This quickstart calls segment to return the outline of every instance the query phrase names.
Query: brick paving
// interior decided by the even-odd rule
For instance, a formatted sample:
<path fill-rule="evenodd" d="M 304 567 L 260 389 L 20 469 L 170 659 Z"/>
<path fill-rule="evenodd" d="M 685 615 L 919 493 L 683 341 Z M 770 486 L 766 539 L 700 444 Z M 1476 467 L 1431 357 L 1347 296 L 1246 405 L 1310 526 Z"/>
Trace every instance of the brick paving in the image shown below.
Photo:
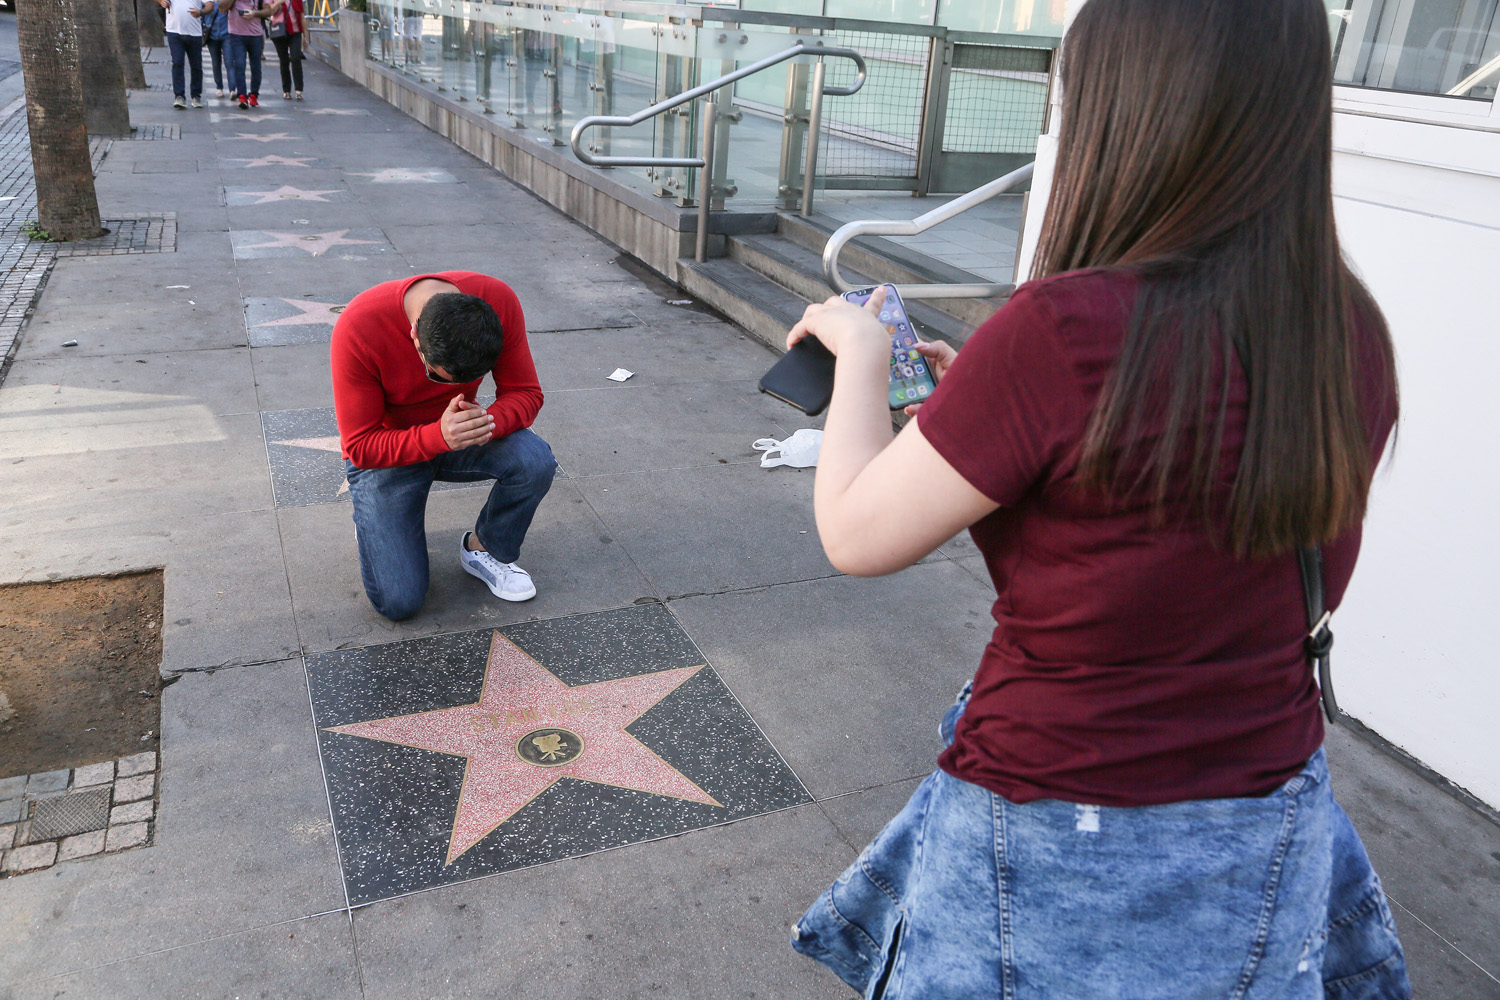
<path fill-rule="evenodd" d="M 55 245 L 31 238 L 24 230 L 36 217 L 36 197 L 24 100 L 19 99 L 0 111 L 0 384 L 18 345 L 22 330 L 43 289 L 55 260 L 65 257 L 170 252 L 176 249 L 177 226 L 175 213 L 124 214 L 102 221 L 108 233 L 94 239 Z M 89 142 L 93 167 L 96 174 L 113 142 L 123 140 L 156 140 L 180 138 L 180 126 L 144 123 L 131 136 L 92 136 Z"/>

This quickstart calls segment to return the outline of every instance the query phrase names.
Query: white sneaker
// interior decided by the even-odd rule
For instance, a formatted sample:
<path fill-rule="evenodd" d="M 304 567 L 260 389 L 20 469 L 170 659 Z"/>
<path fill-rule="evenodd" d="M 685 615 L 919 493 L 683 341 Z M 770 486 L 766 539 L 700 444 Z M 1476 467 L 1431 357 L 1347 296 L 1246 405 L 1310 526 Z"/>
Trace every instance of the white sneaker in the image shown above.
<path fill-rule="evenodd" d="M 461 563 L 465 571 L 482 580 L 496 597 L 506 601 L 517 602 L 528 600 L 536 596 L 536 588 L 528 572 L 513 563 L 502 563 L 486 551 L 470 551 L 467 544 L 472 533 L 466 531 L 461 541 L 460 552 Z"/>

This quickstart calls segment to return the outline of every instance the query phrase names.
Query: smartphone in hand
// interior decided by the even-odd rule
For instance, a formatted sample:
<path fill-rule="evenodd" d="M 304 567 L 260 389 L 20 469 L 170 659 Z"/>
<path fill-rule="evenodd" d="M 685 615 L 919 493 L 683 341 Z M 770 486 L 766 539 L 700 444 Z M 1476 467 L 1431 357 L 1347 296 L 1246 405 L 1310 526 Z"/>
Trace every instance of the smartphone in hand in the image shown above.
<path fill-rule="evenodd" d="M 891 352 L 889 386 L 889 406 L 891 410 L 900 410 L 907 406 L 925 401 L 936 388 L 936 382 L 931 372 L 928 361 L 916 351 L 918 338 L 895 287 L 887 283 L 885 299 L 878 317 L 891 337 Z M 844 293 L 843 298 L 852 303 L 864 306 L 879 285 Z"/>

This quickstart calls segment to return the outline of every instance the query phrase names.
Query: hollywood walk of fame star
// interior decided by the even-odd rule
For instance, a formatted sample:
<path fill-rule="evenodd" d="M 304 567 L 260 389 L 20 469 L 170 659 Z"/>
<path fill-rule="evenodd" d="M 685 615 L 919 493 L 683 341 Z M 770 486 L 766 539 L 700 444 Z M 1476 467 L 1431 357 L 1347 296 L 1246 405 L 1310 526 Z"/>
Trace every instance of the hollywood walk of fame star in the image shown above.
<path fill-rule="evenodd" d="M 347 230 L 319 233 L 292 233 L 264 231 L 264 235 L 272 238 L 270 242 L 251 244 L 244 244 L 237 248 L 243 250 L 287 247 L 304 251 L 312 256 L 322 256 L 334 247 L 346 245 L 377 245 L 379 241 L 344 238 Z"/>
<path fill-rule="evenodd" d="M 265 327 L 321 324 L 332 325 L 337 321 L 338 316 L 347 304 L 314 302 L 305 300 L 281 298 L 281 301 L 300 310 L 298 314 L 283 318 L 254 324 L 255 328 Z"/>
<path fill-rule="evenodd" d="M 307 114 L 318 115 L 355 116 L 368 115 L 367 111 L 354 109 L 318 108 L 308 110 Z"/>
<path fill-rule="evenodd" d="M 312 157 L 284 157 L 279 155 L 271 154 L 263 157 L 234 160 L 231 162 L 238 162 L 244 167 L 277 166 L 306 167 L 316 158 Z"/>
<path fill-rule="evenodd" d="M 338 454 L 342 455 L 341 438 L 337 435 L 325 437 L 306 438 L 270 441 L 273 444 L 296 447 Z M 349 491 L 348 479 L 344 478 L 335 496 L 341 496 Z"/>
<path fill-rule="evenodd" d="M 247 140 L 263 142 L 280 141 L 287 141 L 305 138 L 285 133 L 257 134 L 249 133 L 237 133 L 232 136 L 226 137 L 226 140 Z"/>
<path fill-rule="evenodd" d="M 339 189 L 327 190 L 306 190 L 287 185 L 283 185 L 276 189 L 269 191 L 241 191 L 232 193 L 239 195 L 249 196 L 257 199 L 247 204 L 255 205 L 273 203 L 279 200 L 304 200 L 328 203 L 326 195 L 342 193 Z"/>
<path fill-rule="evenodd" d="M 210 121 L 216 123 L 232 119 L 240 119 L 256 121 L 277 120 L 286 120 L 287 116 L 276 114 L 253 114 L 238 112 L 210 112 Z"/>
<path fill-rule="evenodd" d="M 450 835 L 446 864 L 453 862 L 561 778 L 566 777 L 719 807 L 723 806 L 625 729 L 702 669 L 703 664 L 570 687 L 496 631 L 493 636 L 480 698 L 473 704 L 326 728 L 333 732 L 465 757 L 464 777 Z"/>
<path fill-rule="evenodd" d="M 372 183 L 453 183 L 454 179 L 451 174 L 438 169 L 386 168 L 374 171 L 350 171 L 352 175 L 366 178 Z"/>

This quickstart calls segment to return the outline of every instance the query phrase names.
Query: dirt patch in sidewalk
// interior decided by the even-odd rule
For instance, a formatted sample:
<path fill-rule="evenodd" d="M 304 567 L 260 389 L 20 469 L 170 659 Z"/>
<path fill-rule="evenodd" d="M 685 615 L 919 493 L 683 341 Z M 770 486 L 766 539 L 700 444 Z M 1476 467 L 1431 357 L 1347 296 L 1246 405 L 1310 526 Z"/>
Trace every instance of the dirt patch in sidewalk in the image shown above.
<path fill-rule="evenodd" d="M 160 665 L 162 654 L 163 573 L 154 570 L 135 574 L 0 586 L 0 778 L 84 765 L 157 748 L 160 725 Z"/>

